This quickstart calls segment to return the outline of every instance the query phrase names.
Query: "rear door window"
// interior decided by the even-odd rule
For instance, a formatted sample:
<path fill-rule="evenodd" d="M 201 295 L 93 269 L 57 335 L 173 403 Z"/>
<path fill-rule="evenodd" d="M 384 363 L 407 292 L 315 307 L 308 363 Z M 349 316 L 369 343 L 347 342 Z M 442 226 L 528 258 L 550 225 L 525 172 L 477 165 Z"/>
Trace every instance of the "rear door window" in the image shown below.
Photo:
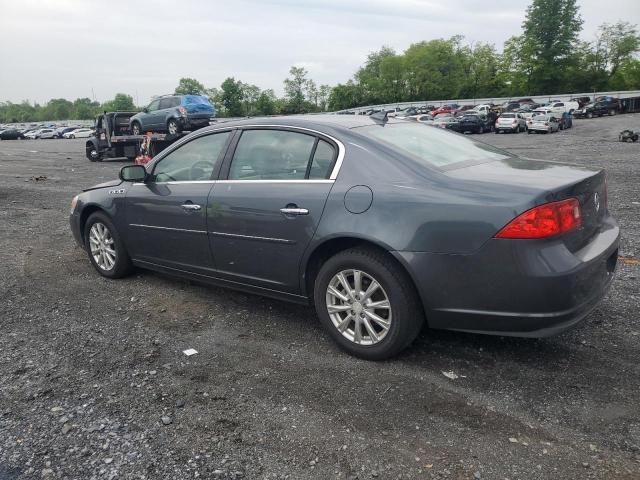
<path fill-rule="evenodd" d="M 153 111 L 158 110 L 159 106 L 159 100 L 155 100 L 151 102 L 147 108 L 148 111 Z"/>
<path fill-rule="evenodd" d="M 305 179 L 313 148 L 316 141 L 315 136 L 289 131 L 267 129 L 263 130 L 244 130 L 237 146 L 232 160 L 228 177 L 231 180 L 298 180 Z"/>
<path fill-rule="evenodd" d="M 165 98 L 161 99 L 159 105 L 159 109 L 163 109 L 170 108 L 174 106 L 174 103 L 173 98 L 168 97 L 170 98 Z"/>

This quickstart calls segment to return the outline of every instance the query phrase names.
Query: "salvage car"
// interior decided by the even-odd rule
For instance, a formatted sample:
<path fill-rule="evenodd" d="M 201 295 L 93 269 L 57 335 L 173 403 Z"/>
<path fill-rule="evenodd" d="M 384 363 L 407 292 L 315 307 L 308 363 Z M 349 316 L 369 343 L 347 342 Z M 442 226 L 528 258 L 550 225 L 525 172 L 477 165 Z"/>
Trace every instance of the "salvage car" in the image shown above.
<path fill-rule="evenodd" d="M 9 128 L 1 131 L 0 132 L 0 140 L 12 140 L 19 139 L 23 138 L 23 134 L 17 129 L 13 128 Z"/>
<path fill-rule="evenodd" d="M 509 112 L 507 113 L 503 113 L 496 119 L 494 130 L 496 134 L 503 132 L 508 132 L 517 133 L 526 131 L 527 127 L 526 120 L 521 114 L 513 112 Z"/>
<path fill-rule="evenodd" d="M 560 124 L 558 120 L 555 116 L 548 114 L 544 115 L 538 115 L 532 118 L 528 123 L 528 133 L 551 133 L 559 131 L 560 127 Z"/>
<path fill-rule="evenodd" d="M 409 121 L 389 119 L 382 113 L 371 116 L 315 115 L 234 121 L 192 132 L 160 153 L 146 166 L 128 165 L 121 168 L 120 179 L 90 187 L 71 200 L 70 231 L 98 273 L 106 278 L 121 278 L 139 267 L 299 303 L 314 303 L 319 318 L 337 344 L 350 353 L 374 361 L 396 355 L 414 340 L 425 323 L 432 328 L 529 337 L 551 336 L 577 324 L 594 308 L 610 287 L 618 256 L 619 230 L 607 207 L 605 172 L 596 168 L 525 159 L 465 136 Z"/>
<path fill-rule="evenodd" d="M 71 139 L 80 138 L 88 138 L 92 136 L 93 134 L 93 129 L 91 128 L 77 128 L 73 130 L 63 134 L 63 138 Z"/>
<path fill-rule="evenodd" d="M 458 118 L 458 126 L 457 130 L 461 133 L 475 133 L 480 134 L 491 130 L 491 124 L 486 117 L 481 117 L 480 115 L 467 113 L 462 116 Z"/>
<path fill-rule="evenodd" d="M 165 95 L 154 100 L 142 111 L 131 117 L 130 122 L 130 129 L 132 134 L 139 135 L 149 131 L 164 132 L 174 135 L 184 130 L 195 130 L 209 125 L 211 118 L 216 115 L 215 109 L 206 97 L 198 95 Z"/>

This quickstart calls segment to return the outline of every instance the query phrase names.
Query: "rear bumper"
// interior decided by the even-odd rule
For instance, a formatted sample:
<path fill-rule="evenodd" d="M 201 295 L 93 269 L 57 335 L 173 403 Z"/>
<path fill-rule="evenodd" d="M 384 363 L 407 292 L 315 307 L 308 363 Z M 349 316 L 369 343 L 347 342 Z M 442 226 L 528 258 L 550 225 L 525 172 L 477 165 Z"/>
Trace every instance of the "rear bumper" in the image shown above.
<path fill-rule="evenodd" d="M 528 337 L 544 337 L 559 333 L 577 324 L 586 317 L 606 294 L 612 282 L 617 261 L 619 241 L 619 228 L 610 215 L 599 233 L 582 250 L 571 253 L 561 240 L 540 241 L 491 239 L 478 252 L 468 255 L 433 254 L 417 252 L 395 252 L 396 256 L 407 268 L 413 277 L 423 302 L 429 326 L 434 328 L 500 335 Z"/>
<path fill-rule="evenodd" d="M 183 128 L 187 129 L 192 128 L 201 128 L 209 125 L 211 117 L 214 115 L 210 114 L 199 114 L 195 115 L 191 115 L 182 118 L 182 124 Z"/>

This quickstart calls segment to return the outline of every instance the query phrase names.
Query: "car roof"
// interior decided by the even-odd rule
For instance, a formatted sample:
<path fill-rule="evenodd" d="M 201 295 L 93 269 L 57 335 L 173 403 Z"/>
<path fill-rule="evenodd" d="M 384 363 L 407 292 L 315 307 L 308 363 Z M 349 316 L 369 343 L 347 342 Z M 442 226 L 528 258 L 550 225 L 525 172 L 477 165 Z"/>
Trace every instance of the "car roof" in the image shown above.
<path fill-rule="evenodd" d="M 227 121 L 220 121 L 208 128 L 213 129 L 218 129 L 224 127 L 239 127 L 251 125 L 268 126 L 287 126 L 316 129 L 349 129 L 373 125 L 380 125 L 380 121 L 365 115 L 314 114 L 309 115 L 298 115 L 248 118 L 247 119 Z M 388 117 L 387 124 L 406 124 L 407 120 L 396 119 L 393 117 Z"/>

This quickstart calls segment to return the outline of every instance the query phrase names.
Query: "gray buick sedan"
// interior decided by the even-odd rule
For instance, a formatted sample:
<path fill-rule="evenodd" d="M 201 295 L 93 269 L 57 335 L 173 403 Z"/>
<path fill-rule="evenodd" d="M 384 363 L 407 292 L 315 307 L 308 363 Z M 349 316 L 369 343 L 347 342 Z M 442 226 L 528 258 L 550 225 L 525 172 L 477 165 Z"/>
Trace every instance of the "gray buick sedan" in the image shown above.
<path fill-rule="evenodd" d="M 610 286 L 618 256 L 619 228 L 607 209 L 606 175 L 602 170 L 552 162 L 523 159 L 467 137 L 414 122 L 382 117 L 315 115 L 237 121 L 197 130 L 160 153 L 145 167 L 134 165 L 122 167 L 119 180 L 91 187 L 72 199 L 70 222 L 73 235 L 101 276 L 119 278 L 140 267 L 291 301 L 314 304 L 320 320 L 340 346 L 352 354 L 371 360 L 394 356 L 413 341 L 424 324 L 432 328 L 529 337 L 551 336 L 576 324 L 592 310 Z"/>

